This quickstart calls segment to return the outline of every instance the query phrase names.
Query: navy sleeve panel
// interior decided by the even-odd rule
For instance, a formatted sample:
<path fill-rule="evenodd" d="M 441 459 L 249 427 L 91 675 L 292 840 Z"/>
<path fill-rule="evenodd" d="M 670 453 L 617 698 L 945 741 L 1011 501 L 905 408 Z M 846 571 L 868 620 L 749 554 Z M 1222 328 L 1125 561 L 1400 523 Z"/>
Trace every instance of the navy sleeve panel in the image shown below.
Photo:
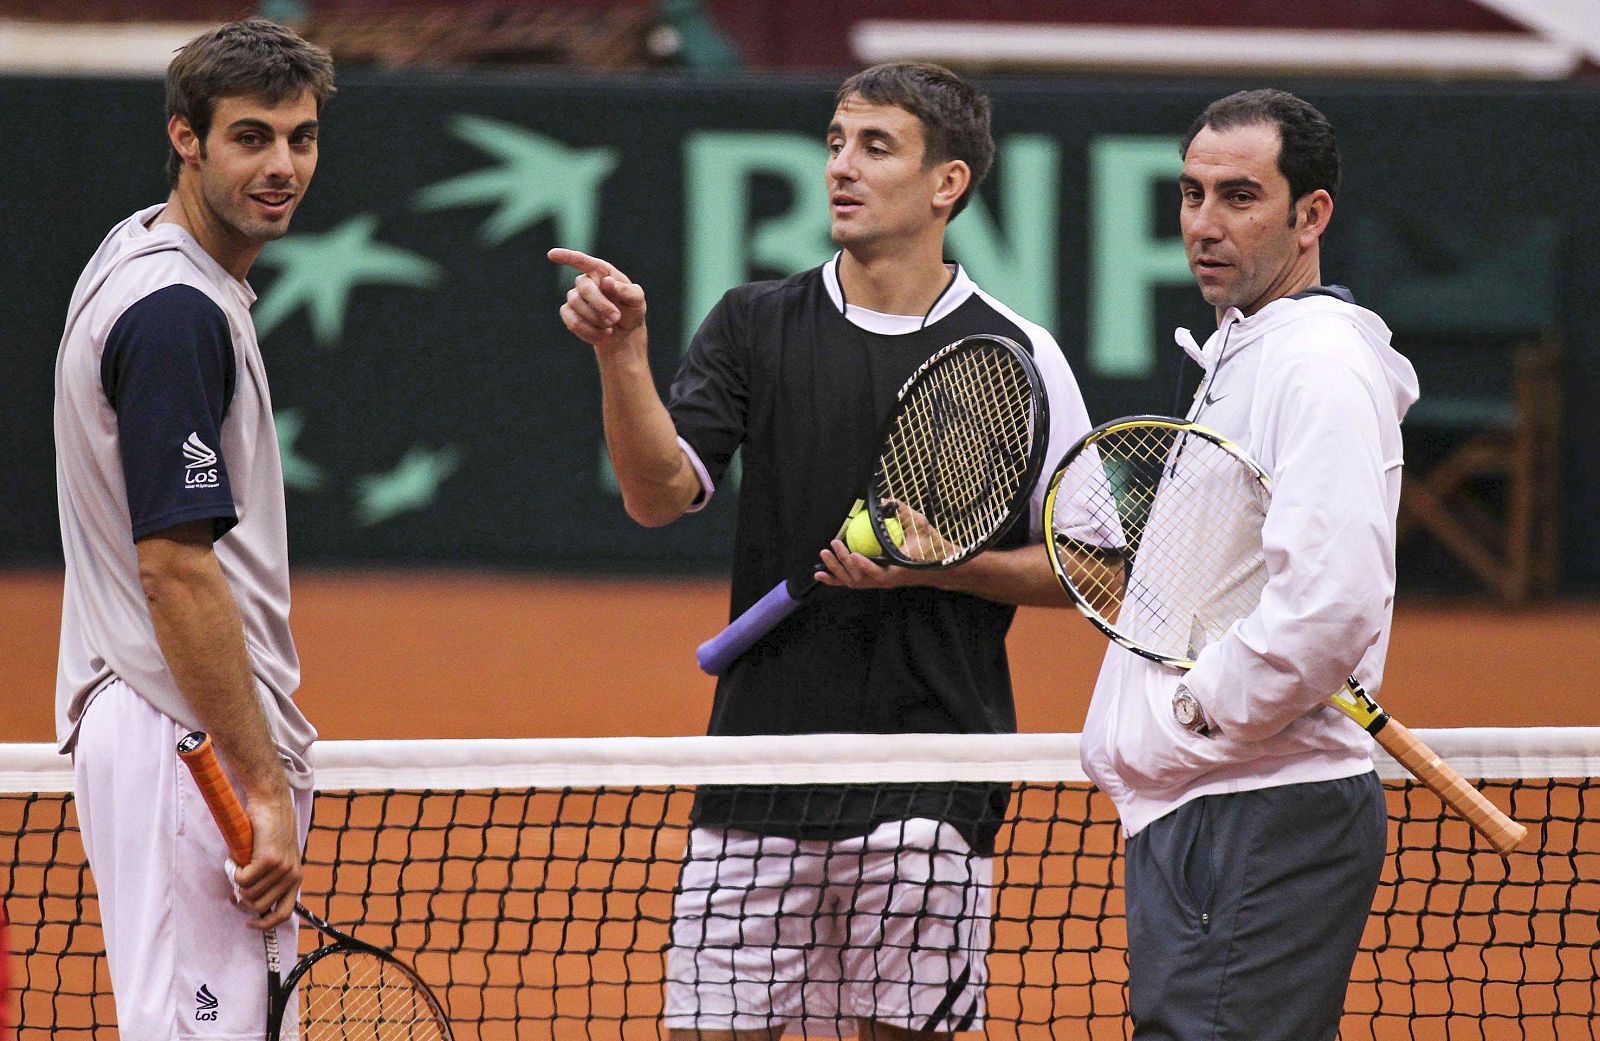
<path fill-rule="evenodd" d="M 101 361 L 102 387 L 117 416 L 120 448 L 135 541 L 187 521 L 209 519 L 214 522 L 214 538 L 219 538 L 238 522 L 225 460 L 220 453 L 222 423 L 233 394 L 236 376 L 234 349 L 226 316 L 214 301 L 193 286 L 175 285 L 156 291 L 131 305 L 112 326 Z"/>
<path fill-rule="evenodd" d="M 729 293 L 718 302 L 697 331 L 675 377 L 670 390 L 668 408 L 678 434 L 693 447 L 715 485 L 720 482 L 730 460 L 744 438 L 748 412 L 749 389 L 747 348 L 741 343 L 742 331 L 736 327 Z"/>

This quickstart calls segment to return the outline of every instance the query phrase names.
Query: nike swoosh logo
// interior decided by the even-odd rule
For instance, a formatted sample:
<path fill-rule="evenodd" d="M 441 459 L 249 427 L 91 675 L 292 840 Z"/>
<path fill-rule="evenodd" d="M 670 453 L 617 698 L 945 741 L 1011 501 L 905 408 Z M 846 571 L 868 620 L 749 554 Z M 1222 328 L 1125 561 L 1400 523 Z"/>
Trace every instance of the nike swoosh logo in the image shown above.
<path fill-rule="evenodd" d="M 1217 403 L 1230 395 L 1221 395 L 1213 397 L 1209 388 L 1203 400 L 1203 404 L 1208 406 Z"/>

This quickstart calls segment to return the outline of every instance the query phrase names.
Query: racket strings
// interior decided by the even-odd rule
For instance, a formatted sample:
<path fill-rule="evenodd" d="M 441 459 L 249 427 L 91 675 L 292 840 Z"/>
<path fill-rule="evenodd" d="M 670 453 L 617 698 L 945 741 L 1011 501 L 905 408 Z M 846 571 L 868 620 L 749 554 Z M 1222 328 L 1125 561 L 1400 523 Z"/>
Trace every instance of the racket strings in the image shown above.
<path fill-rule="evenodd" d="M 1033 385 L 1017 357 L 1001 345 L 980 345 L 953 353 L 925 372 L 907 392 L 881 454 L 874 480 L 876 501 L 894 505 L 904 533 L 903 557 L 922 562 L 953 562 L 986 540 L 1005 522 L 1027 476 L 1033 445 L 1035 407 Z"/>
<path fill-rule="evenodd" d="M 1163 657 L 1191 660 L 1257 606 L 1267 579 L 1262 543 L 1266 490 L 1254 470 L 1227 449 L 1208 438 L 1168 425 L 1129 424 L 1110 429 L 1066 464 L 1059 481 L 1052 531 L 1057 570 L 1081 600 L 1122 636 Z"/>
<path fill-rule="evenodd" d="M 449 1036 L 421 985 L 397 964 L 364 950 L 341 950 L 326 955 L 313 965 L 299 987 L 301 1041 L 361 1039 L 368 1041 L 445 1041 Z"/>

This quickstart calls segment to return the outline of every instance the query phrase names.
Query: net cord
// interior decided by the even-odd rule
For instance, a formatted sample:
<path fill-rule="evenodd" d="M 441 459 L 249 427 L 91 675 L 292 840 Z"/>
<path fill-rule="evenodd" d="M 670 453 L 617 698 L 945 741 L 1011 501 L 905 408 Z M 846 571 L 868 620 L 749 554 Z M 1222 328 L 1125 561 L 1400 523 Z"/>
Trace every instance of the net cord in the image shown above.
<path fill-rule="evenodd" d="M 887 781 L 1086 781 L 1079 759 L 1080 734 L 934 734 L 723 737 L 385 740 L 317 742 L 312 753 L 318 791 L 369 790 L 571 788 L 716 784 L 812 784 Z M 1600 774 L 1600 727 L 1418 729 L 1416 733 L 1467 777 L 1485 779 L 1585 777 Z M 51 744 L 0 744 L 0 792 L 71 792 L 72 763 Z M 1383 779 L 1404 779 L 1410 775 L 1375 745 L 1373 759 Z"/>

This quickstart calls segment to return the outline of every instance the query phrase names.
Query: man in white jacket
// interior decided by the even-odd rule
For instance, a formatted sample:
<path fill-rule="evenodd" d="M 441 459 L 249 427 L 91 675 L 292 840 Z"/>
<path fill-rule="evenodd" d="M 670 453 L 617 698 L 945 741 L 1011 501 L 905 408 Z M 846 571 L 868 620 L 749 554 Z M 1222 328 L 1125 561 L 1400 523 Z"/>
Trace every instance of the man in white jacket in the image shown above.
<path fill-rule="evenodd" d="M 1399 422 L 1418 392 L 1413 368 L 1389 344 L 1389 329 L 1341 287 L 1321 285 L 1319 243 L 1332 215 L 1340 161 L 1331 125 L 1312 105 L 1279 90 L 1233 94 L 1210 105 L 1183 138 L 1181 227 L 1191 270 L 1218 318 L 1218 329 L 1201 348 L 1184 329 L 1176 339 L 1206 371 L 1189 417 L 1232 438 L 1264 466 L 1275 484 L 1264 532 L 1268 582 L 1259 608 L 1203 652 L 1185 676 L 1113 646 L 1107 655 L 1086 721 L 1082 757 L 1089 776 L 1115 801 L 1128 838 L 1126 872 L 1131 1014 L 1135 1039 L 1330 1039 L 1336 1036 L 1349 974 L 1383 865 L 1387 816 L 1366 733 L 1326 702 L 1351 674 L 1371 691 L 1379 687 L 1393 612 L 1395 523 L 1402 457 Z"/>

